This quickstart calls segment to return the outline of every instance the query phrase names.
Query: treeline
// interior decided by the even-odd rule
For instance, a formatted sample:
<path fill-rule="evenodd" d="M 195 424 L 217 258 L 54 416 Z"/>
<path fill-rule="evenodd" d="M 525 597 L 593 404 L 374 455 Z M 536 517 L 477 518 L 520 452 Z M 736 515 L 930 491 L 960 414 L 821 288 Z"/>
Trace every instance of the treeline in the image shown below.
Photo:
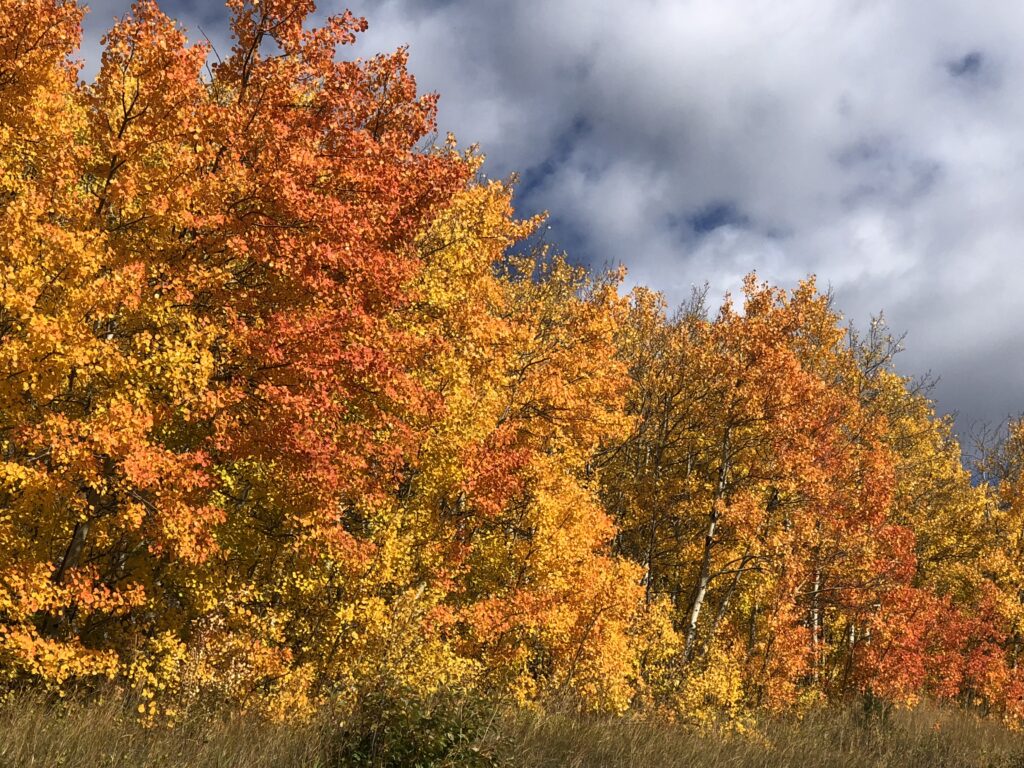
<path fill-rule="evenodd" d="M 811 280 L 788 292 L 748 279 L 739 300 L 712 311 L 699 296 L 673 314 L 656 292 L 620 290 L 622 274 L 591 274 L 529 242 L 540 221 L 514 218 L 511 184 L 482 181 L 479 155 L 426 142 L 434 129 L 435 98 L 418 96 L 403 52 L 348 62 L 336 55 L 366 24 L 347 14 L 309 28 L 310 0 L 229 0 L 235 46 L 221 58 L 195 44 L 151 2 L 141 2 L 108 34 L 97 79 L 83 84 L 70 58 L 79 43 L 82 8 L 61 0 L 0 0 L 0 689 L 87 690 L 108 678 L 133 693 L 144 716 L 172 720 L 184 706 L 224 706 L 285 719 L 382 696 L 400 700 L 448 692 L 525 701 L 568 700 L 587 710 L 659 712 L 697 722 L 857 697 L 903 704 L 928 695 L 1018 719 L 1024 712 L 1021 654 L 1024 429 L 1015 425 L 982 459 L 974 485 L 948 421 L 937 417 L 925 393 L 892 369 L 897 344 L 878 322 L 863 337 L 849 331 Z"/>

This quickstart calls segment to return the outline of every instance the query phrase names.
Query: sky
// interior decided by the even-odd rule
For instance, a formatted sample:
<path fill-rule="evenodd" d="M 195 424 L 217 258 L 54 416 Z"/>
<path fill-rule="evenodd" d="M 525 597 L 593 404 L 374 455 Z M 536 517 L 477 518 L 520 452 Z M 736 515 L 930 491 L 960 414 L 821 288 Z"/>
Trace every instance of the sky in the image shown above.
<path fill-rule="evenodd" d="M 961 435 L 1024 410 L 1024 48 L 1024 3 L 999 0 L 598 0 L 351 0 L 350 10 L 367 18 L 371 27 L 350 53 L 354 58 L 407 45 L 420 89 L 441 93 L 438 128 L 484 150 L 488 176 L 521 175 L 516 207 L 523 215 L 550 211 L 550 240 L 566 248 L 573 260 L 597 267 L 625 264 L 630 281 L 660 289 L 674 305 L 706 282 L 713 298 L 737 289 L 746 272 L 787 288 L 813 273 L 846 318 L 862 328 L 881 310 L 894 331 L 906 334 L 901 372 L 939 378 L 933 393 L 940 411 L 955 414 Z M 163 11 L 181 20 L 193 39 L 208 37 L 224 52 L 224 9 L 214 0 L 162 0 Z M 83 47 L 87 74 L 95 70 L 100 35 L 129 5 L 123 0 L 94 0 Z M 336 13 L 347 6 L 322 2 L 319 13 Z"/>

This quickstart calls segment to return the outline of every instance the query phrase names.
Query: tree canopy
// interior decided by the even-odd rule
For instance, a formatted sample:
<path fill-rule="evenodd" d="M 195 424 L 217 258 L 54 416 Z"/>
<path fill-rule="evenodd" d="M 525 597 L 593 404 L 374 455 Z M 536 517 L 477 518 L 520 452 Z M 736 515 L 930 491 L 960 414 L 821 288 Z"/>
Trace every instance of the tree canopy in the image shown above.
<path fill-rule="evenodd" d="M 370 692 L 406 695 L 451 688 L 530 701 L 569 699 L 586 709 L 657 711 L 700 722 L 757 708 L 788 710 L 862 694 L 905 704 L 925 695 L 980 706 L 1010 719 L 1024 715 L 1024 682 L 1018 669 L 1024 623 L 1024 429 L 1018 424 L 983 458 L 974 483 L 950 427 L 921 390 L 892 367 L 895 343 L 880 323 L 856 335 L 809 279 L 788 292 L 748 276 L 741 295 L 715 311 L 699 296 L 675 313 L 650 289 L 622 290 L 623 275 L 578 268 L 531 237 L 541 220 L 515 217 L 512 182 L 486 181 L 477 152 L 434 140 L 436 97 L 419 95 L 403 50 L 358 61 L 342 56 L 366 23 L 346 13 L 313 27 L 311 0 L 229 0 L 234 48 L 216 62 L 151 0 L 141 0 L 107 35 L 97 78 L 83 83 L 74 60 L 84 9 L 64 0 L 0 0 L 0 687 L 39 686 L 60 692 L 110 679 L 139 693 L 145 717 L 170 718 L 187 701 L 215 702 L 279 717 L 303 717 L 327 699 L 351 703 Z"/>

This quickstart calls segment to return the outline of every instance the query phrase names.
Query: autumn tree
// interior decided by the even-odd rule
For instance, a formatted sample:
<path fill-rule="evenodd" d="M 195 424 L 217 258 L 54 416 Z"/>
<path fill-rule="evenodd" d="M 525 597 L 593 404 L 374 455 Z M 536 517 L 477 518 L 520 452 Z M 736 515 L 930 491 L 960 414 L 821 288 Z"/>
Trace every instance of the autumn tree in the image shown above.
<path fill-rule="evenodd" d="M 505 256 L 507 248 L 535 228 L 537 221 L 513 222 L 510 188 L 494 181 L 466 191 L 421 241 L 425 263 L 415 314 L 423 332 L 438 339 L 423 378 L 445 399 L 440 418 L 431 424 L 407 485 L 408 505 L 414 512 L 416 549 L 448 583 L 446 608 L 459 642 L 481 665 L 485 684 L 524 696 L 571 694 L 589 705 L 619 709 L 628 705 L 635 668 L 629 636 L 640 600 L 634 567 L 611 556 L 609 544 L 616 531 L 600 503 L 592 457 L 600 447 L 621 435 L 626 425 L 621 403 L 629 379 L 616 356 L 616 332 L 625 310 L 614 275 L 598 281 L 559 258 L 540 251 L 527 256 Z"/>
<path fill-rule="evenodd" d="M 742 313 L 727 303 L 715 318 L 706 313 L 701 295 L 670 319 L 656 294 L 637 291 L 621 344 L 634 380 L 626 409 L 638 418 L 632 435 L 606 453 L 604 498 L 619 522 L 618 550 L 643 565 L 648 602 L 668 601 L 680 639 L 674 664 L 683 680 L 675 706 L 691 714 L 709 701 L 716 710 L 755 705 L 782 706 L 863 689 L 902 699 L 929 686 L 949 691 L 949 680 L 933 680 L 941 665 L 927 662 L 948 637 L 935 637 L 951 614 L 936 584 L 922 591 L 920 560 L 935 545 L 911 495 L 929 492 L 950 517 L 964 510 L 952 501 L 979 504 L 960 474 L 922 474 L 923 447 L 910 449 L 898 408 L 882 403 L 883 381 L 901 403 L 914 401 L 904 382 L 881 363 L 869 371 L 866 348 L 848 338 L 829 301 L 806 282 L 789 296 L 749 279 Z M 950 457 L 941 422 L 918 406 L 919 426 L 933 431 L 932 449 Z M 912 615 L 924 603 L 935 616 L 930 622 Z M 659 681 L 674 679 L 655 669 Z"/>
<path fill-rule="evenodd" d="M 1 13 L 3 202 L 5 481 L 3 584 L 5 672 L 55 681 L 86 671 L 112 673 L 131 647 L 201 648 L 210 677 L 232 667 L 232 695 L 244 698 L 303 677 L 304 633 L 316 631 L 318 610 L 305 593 L 310 573 L 297 565 L 311 558 L 346 580 L 367 565 L 375 548 L 350 521 L 388 494 L 410 444 L 411 420 L 430 406 L 430 397 L 407 371 L 421 350 L 388 318 L 409 300 L 405 287 L 420 267 L 414 241 L 434 211 L 464 184 L 468 166 L 451 151 L 416 149 L 432 127 L 434 99 L 417 95 L 402 52 L 357 63 L 335 61 L 335 51 L 365 25 L 347 14 L 311 31 L 303 27 L 312 2 L 232 3 L 235 50 L 204 75 L 207 47 L 189 45 L 182 31 L 151 2 L 141 2 L 109 33 L 96 82 L 83 86 L 67 58 L 77 45 L 81 10 L 66 2 L 4 2 Z"/>

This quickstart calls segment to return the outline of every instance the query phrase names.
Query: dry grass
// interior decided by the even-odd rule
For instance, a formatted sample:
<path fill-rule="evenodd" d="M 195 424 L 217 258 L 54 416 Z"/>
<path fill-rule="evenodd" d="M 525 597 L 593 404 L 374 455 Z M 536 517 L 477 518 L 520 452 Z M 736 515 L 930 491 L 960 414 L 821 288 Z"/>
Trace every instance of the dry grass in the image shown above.
<path fill-rule="evenodd" d="M 411 704 L 405 709 L 379 707 L 372 712 L 350 712 L 344 721 L 325 711 L 308 723 L 273 724 L 251 717 L 195 711 L 184 714 L 172 728 L 145 726 L 137 719 L 135 702 L 116 695 L 65 701 L 25 693 L 0 703 L 0 768 L 44 767 L 49 768 L 237 768 L 340 768 L 344 766 L 494 766 L 496 761 L 484 756 L 476 741 L 494 720 L 493 711 L 447 699 Z"/>
<path fill-rule="evenodd" d="M 250 768 L 282 768 L 290 766 L 326 766 L 322 735 L 316 726 L 294 727 L 273 726 L 239 718 L 225 719 L 193 717 L 172 730 L 147 728 L 140 725 L 123 702 L 114 701 L 52 705 L 36 697 L 23 697 L 4 706 L 0 714 L 0 767 L 9 768 L 28 766 L 72 768 L 128 767 L 135 768 L 225 768 L 239 766 Z"/>
<path fill-rule="evenodd" d="M 0 706 L 0 767 L 89 768 L 128 766 L 135 768 L 333 768 L 352 765 L 407 766 L 479 766 L 613 768 L 880 768 L 885 765 L 912 768 L 1024 768 L 1024 736 L 960 711 L 925 706 L 911 712 L 867 716 L 855 709 L 822 711 L 801 721 L 761 722 L 756 735 L 703 735 L 679 726 L 630 718 L 586 718 L 570 715 L 511 712 L 483 717 L 451 708 L 397 720 L 391 714 L 386 727 L 378 728 L 364 717 L 361 726 L 341 728 L 327 715 L 305 725 L 269 725 L 245 718 L 192 715 L 173 730 L 139 726 L 126 702 L 111 698 L 102 702 L 52 703 L 35 696 L 24 696 Z"/>
<path fill-rule="evenodd" d="M 1009 730 L 995 722 L 982 720 L 965 712 L 923 706 L 914 711 L 893 712 L 886 717 L 864 715 L 856 709 L 823 710 L 800 721 L 761 722 L 753 735 L 703 735 L 679 726 L 625 718 L 603 719 L 519 714 L 501 721 L 504 753 L 514 755 L 516 766 L 550 767 L 681 768 L 877 768 L 893 766 L 904 768 L 1024 768 L 1024 736 Z"/>

